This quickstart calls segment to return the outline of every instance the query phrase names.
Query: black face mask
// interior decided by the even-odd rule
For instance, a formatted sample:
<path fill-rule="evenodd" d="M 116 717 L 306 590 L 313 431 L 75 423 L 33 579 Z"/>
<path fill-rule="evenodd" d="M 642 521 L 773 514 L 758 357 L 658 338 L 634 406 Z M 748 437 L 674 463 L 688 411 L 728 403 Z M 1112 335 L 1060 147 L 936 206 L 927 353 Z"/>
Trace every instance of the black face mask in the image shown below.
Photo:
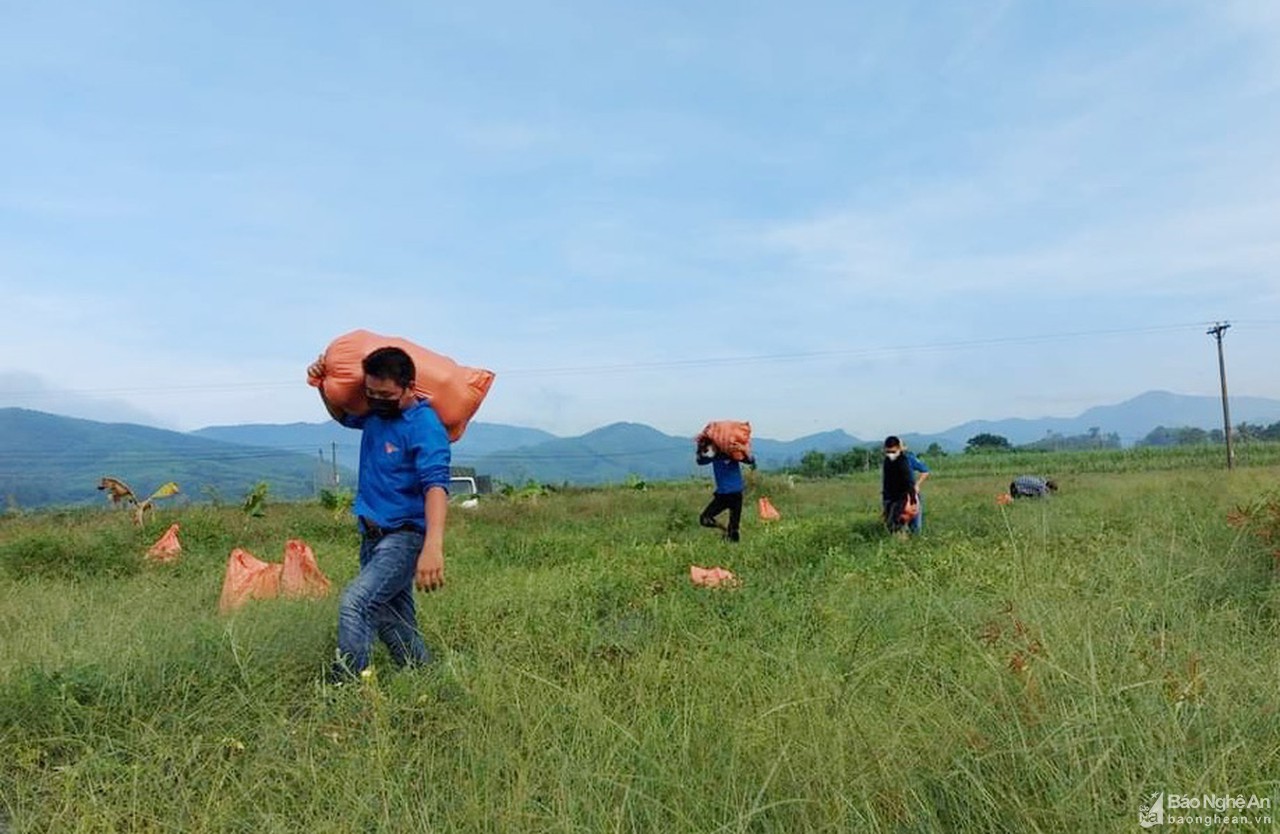
<path fill-rule="evenodd" d="M 390 419 L 399 417 L 402 413 L 398 399 L 367 398 L 371 413 L 383 418 Z"/>

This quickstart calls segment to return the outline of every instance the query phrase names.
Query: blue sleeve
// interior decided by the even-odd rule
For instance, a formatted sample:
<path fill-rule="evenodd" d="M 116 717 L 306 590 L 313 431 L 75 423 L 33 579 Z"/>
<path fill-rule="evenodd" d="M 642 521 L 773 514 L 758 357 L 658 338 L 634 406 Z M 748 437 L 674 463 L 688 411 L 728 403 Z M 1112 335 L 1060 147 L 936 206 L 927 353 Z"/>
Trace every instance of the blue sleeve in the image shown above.
<path fill-rule="evenodd" d="M 412 445 L 417 473 L 424 492 L 434 486 L 440 486 L 447 491 L 450 483 L 451 447 L 447 432 L 438 417 L 432 409 L 422 419 L 416 422 Z"/>
<path fill-rule="evenodd" d="M 924 462 L 919 460 L 914 454 L 908 453 L 908 458 L 911 470 L 915 472 L 926 473 L 930 472 L 929 467 Z"/>

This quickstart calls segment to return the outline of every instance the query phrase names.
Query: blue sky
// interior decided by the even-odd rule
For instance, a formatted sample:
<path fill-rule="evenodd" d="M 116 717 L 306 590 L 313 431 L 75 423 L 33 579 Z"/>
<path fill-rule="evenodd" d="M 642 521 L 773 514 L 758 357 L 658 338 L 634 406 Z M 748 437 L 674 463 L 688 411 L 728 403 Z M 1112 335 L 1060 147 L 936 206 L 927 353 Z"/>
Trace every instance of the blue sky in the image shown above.
<path fill-rule="evenodd" d="M 1219 379 L 1209 324 L 1224 319 L 1231 393 L 1280 398 L 1280 153 L 1280 5 L 1267 0 L 1058 2 L 526 3 L 0 2 L 0 404 L 186 429 L 239 422 L 319 422 L 325 417 L 302 371 L 331 338 L 357 327 L 397 335 L 498 375 L 478 419 L 538 427 L 566 436 L 624 419 L 690 435 L 711 419 L 751 419 L 759 435 L 784 439 L 839 426 L 861 437 L 939 430 L 971 418 L 1067 416 L 1152 389 L 1217 395 Z"/>

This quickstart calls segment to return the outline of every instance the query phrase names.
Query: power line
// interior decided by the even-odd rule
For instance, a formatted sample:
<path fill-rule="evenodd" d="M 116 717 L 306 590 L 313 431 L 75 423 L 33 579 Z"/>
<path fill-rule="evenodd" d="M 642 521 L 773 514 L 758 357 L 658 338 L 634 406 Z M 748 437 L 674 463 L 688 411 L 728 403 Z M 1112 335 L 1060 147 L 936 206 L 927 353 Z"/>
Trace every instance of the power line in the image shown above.
<path fill-rule="evenodd" d="M 565 367 L 514 369 L 504 372 L 509 375 L 594 373 L 658 369 L 678 367 L 694 367 L 844 357 L 883 355 L 1034 343 L 1079 338 L 1181 330 L 1202 327 L 1204 322 L 1182 324 L 1086 331 L 949 341 L 909 345 L 752 355 L 736 357 L 718 357 Z"/>
<path fill-rule="evenodd" d="M 847 357 L 859 357 L 954 350 L 1039 343 L 1075 339 L 1177 331 L 1200 327 L 1213 323 L 1200 321 L 1178 324 L 1051 333 L 876 347 L 863 347 L 736 356 L 710 357 L 572 366 L 494 369 L 499 377 L 523 377 L 546 375 L 584 375 L 681 368 L 715 367 Z M 0 396 L 24 396 L 28 397 L 74 395 L 97 396 L 127 395 L 136 396 L 168 396 L 177 394 L 230 392 L 295 388 L 303 381 L 299 380 L 191 384 L 141 388 L 127 387 L 0 391 Z M 1254 320 L 1245 324 L 1280 327 L 1280 321 Z"/>

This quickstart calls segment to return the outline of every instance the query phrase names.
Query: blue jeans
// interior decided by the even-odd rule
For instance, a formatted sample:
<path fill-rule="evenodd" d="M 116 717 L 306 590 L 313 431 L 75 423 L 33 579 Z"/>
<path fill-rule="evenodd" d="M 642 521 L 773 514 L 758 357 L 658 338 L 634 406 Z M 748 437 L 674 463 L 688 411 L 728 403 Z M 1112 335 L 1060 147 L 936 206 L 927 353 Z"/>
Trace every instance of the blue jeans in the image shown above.
<path fill-rule="evenodd" d="M 358 674 L 368 666 L 375 631 L 388 647 L 394 662 L 399 666 L 425 664 L 431 659 L 417 625 L 413 589 L 417 562 L 424 540 L 423 533 L 412 530 L 399 530 L 379 536 L 363 533 L 359 557 L 360 570 L 357 576 L 345 589 L 340 602 L 338 626 L 338 655 L 332 676 L 339 679 Z"/>

